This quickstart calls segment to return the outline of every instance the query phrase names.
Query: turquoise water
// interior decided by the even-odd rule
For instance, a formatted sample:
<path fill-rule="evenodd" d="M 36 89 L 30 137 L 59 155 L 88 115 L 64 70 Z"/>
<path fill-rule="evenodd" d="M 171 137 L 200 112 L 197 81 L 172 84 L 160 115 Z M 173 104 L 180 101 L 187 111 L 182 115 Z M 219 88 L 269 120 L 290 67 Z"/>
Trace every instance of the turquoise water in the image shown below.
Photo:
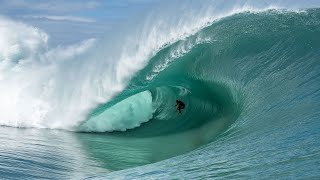
<path fill-rule="evenodd" d="M 241 13 L 221 20 L 185 39 L 177 42 L 163 49 L 152 58 L 147 66 L 134 77 L 128 87 L 126 91 L 134 91 L 140 88 L 151 92 L 157 111 L 153 114 L 153 119 L 140 127 L 124 133 L 133 136 L 141 136 L 156 140 L 158 136 L 165 136 L 167 144 L 162 148 L 162 152 L 151 154 L 157 157 L 169 151 L 177 145 L 180 147 L 194 143 L 192 149 L 184 148 L 189 151 L 200 146 L 200 148 L 184 155 L 151 165 L 113 173 L 109 176 L 102 175 L 96 177 L 147 178 L 185 178 L 189 179 L 198 178 L 251 178 L 255 177 L 264 178 L 319 178 L 319 162 L 320 148 L 318 140 L 319 136 L 319 97 L 320 47 L 320 9 L 311 9 L 301 13 L 282 11 L 269 11 L 258 13 Z M 181 99 L 186 102 L 187 107 L 182 115 L 177 115 L 170 106 L 174 103 L 174 99 Z M 189 48 L 187 52 L 172 58 L 172 54 L 185 47 Z M 185 142 L 177 138 L 179 134 L 187 135 L 189 140 Z M 160 73 L 153 68 L 164 64 L 165 68 Z M 143 80 L 155 74 L 157 75 L 149 81 Z"/>
<path fill-rule="evenodd" d="M 206 179 L 212 178 L 243 179 L 272 179 L 319 178 L 320 138 L 319 129 L 320 83 L 320 9 L 315 8 L 296 12 L 284 10 L 267 10 L 259 12 L 241 12 L 215 21 L 179 40 L 164 45 L 150 57 L 144 67 L 133 74 L 126 86 L 107 101 L 100 101 L 84 113 L 84 117 L 75 124 L 70 123 L 73 131 L 67 131 L 59 126 L 60 121 L 54 121 L 49 125 L 57 125 L 52 127 L 43 122 L 33 125 L 1 123 L 11 127 L 1 127 L 0 166 L 0 177 L 7 179 L 43 178 L 54 179 L 86 178 L 109 179 Z M 176 113 L 174 107 L 176 98 L 185 101 L 186 107 L 181 114 Z M 77 101 L 80 110 L 85 108 L 82 97 L 89 94 L 80 93 L 70 97 L 71 102 L 79 98 L 83 101 Z M 85 63 L 78 70 L 87 69 L 90 73 L 102 73 L 90 68 L 104 65 L 96 63 L 92 67 Z M 68 107 L 64 117 L 79 117 L 70 115 L 73 109 Z M 63 130 L 40 129 L 24 127 L 40 127 Z M 59 83 L 53 80 L 50 88 Z M 51 114 L 42 113 L 50 120 Z M 67 94 L 68 90 L 59 86 Z M 62 100 L 62 105 L 69 104 Z"/>

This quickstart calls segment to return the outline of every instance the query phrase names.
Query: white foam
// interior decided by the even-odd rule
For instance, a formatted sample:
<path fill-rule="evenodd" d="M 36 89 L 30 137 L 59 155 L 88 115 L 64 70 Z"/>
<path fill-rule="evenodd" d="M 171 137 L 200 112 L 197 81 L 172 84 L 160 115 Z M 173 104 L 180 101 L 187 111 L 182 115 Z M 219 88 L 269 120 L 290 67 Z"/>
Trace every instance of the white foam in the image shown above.
<path fill-rule="evenodd" d="M 53 49 L 48 48 L 48 42 L 49 36 L 43 31 L 31 26 L 4 18 L 0 18 L 0 105 L 0 125 L 23 127 L 55 128 L 72 130 L 85 120 L 92 109 L 96 108 L 100 103 L 104 103 L 111 99 L 115 94 L 123 90 L 132 76 L 146 65 L 151 57 L 163 48 L 177 41 L 197 32 L 201 29 L 226 16 L 245 11 L 261 11 L 273 8 L 272 4 L 260 5 L 256 2 L 238 1 L 230 3 L 223 1 L 207 1 L 183 4 L 179 1 L 171 4 L 164 3 L 147 13 L 145 18 L 141 18 L 142 23 L 137 25 L 127 24 L 128 32 L 97 41 L 92 39 L 70 46 L 62 45 Z M 170 62 L 170 58 L 178 57 L 189 51 L 193 47 L 188 45 L 177 48 L 177 52 L 173 52 L 166 62 L 154 70 L 156 73 L 162 71 Z M 116 129 L 125 129 L 130 128 L 116 125 L 117 120 L 113 119 Z"/>

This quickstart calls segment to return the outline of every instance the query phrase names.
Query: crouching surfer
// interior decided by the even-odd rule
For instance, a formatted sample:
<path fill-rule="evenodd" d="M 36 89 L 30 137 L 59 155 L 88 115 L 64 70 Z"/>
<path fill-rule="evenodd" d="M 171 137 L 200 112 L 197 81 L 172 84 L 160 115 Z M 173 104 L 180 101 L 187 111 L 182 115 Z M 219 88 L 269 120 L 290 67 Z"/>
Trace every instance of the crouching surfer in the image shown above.
<path fill-rule="evenodd" d="M 176 111 L 179 111 L 180 115 L 181 113 L 181 109 L 184 109 L 185 107 L 185 105 L 182 101 L 176 100 L 176 106 L 175 104 L 176 108 Z"/>

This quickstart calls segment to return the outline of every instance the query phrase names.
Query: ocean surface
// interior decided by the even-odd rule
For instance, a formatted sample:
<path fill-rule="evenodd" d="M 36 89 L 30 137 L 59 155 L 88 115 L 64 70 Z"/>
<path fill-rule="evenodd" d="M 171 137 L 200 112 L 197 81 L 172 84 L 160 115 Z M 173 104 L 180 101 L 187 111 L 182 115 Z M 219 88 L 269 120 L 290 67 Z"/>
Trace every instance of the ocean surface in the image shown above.
<path fill-rule="evenodd" d="M 320 179 L 320 9 L 315 7 L 292 8 L 286 7 L 245 5 L 207 8 L 205 13 L 192 12 L 183 14 L 187 6 L 177 10 L 182 18 L 152 14 L 135 28 L 119 31 L 117 35 L 106 35 L 105 39 L 90 39 L 74 45 L 52 48 L 47 47 L 48 35 L 40 29 L 0 17 L 0 25 L 7 28 L 0 29 L 0 111 L 0 179 Z M 180 115 L 175 110 L 175 99 L 181 100 L 187 105 Z M 26 31 L 13 33 L 11 31 L 22 28 Z M 159 11 L 167 6 L 162 5 Z"/>

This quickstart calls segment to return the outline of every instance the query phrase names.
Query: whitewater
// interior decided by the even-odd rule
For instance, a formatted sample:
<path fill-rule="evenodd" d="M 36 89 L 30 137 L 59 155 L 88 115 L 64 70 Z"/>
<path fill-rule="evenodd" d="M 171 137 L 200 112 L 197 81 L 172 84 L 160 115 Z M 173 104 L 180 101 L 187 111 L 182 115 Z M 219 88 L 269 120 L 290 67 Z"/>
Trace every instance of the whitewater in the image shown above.
<path fill-rule="evenodd" d="M 23 179 L 27 178 L 44 179 L 229 179 L 306 179 L 319 178 L 320 145 L 319 141 L 320 73 L 320 3 L 316 1 L 301 2 L 291 1 L 233 1 L 205 1 L 168 1 L 158 2 L 147 11 L 132 17 L 129 22 L 116 26 L 101 39 L 93 38 L 84 40 L 78 43 L 50 46 L 50 34 L 37 27 L 2 16 L 0 20 L 0 142 L 0 177 L 7 179 Z M 181 114 L 175 113 L 175 99 L 181 99 L 187 105 Z"/>

